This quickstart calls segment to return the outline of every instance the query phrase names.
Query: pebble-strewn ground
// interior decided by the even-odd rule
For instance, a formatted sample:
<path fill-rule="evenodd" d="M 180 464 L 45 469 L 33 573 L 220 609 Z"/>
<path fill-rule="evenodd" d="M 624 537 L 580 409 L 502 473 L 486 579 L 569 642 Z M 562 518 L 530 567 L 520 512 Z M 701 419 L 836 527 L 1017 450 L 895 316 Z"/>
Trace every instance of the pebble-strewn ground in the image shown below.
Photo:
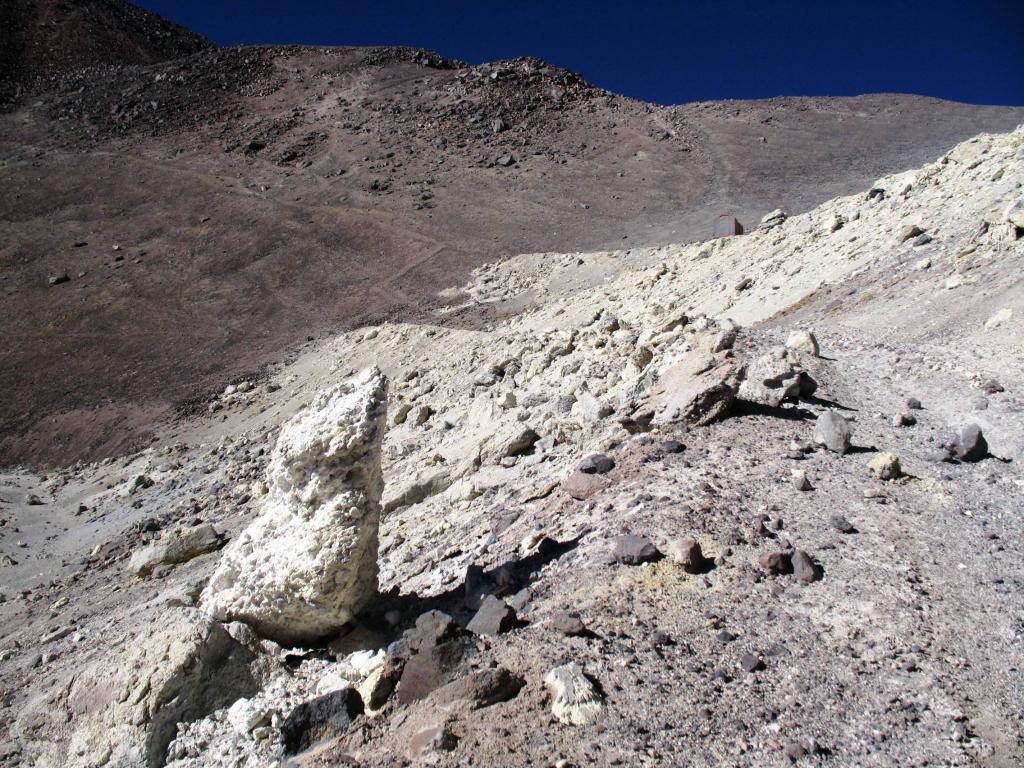
<path fill-rule="evenodd" d="M 1015 766 L 1024 760 L 1022 457 L 1024 453 L 1024 290 L 1024 131 L 974 139 L 920 170 L 878 180 L 872 191 L 831 201 L 802 216 L 774 215 L 754 234 L 693 245 L 599 253 L 529 255 L 481 269 L 460 296 L 474 306 L 527 308 L 486 330 L 454 330 L 426 324 L 365 328 L 309 347 L 259 381 L 243 383 L 209 402 L 206 415 L 170 426 L 140 455 L 38 475 L 12 471 L 0 491 L 2 749 L 6 765 L 99 765 L 136 739 L 154 764 L 261 766 L 284 760 L 283 745 L 311 746 L 293 765 L 650 765 Z M 207 523 L 229 539 L 259 510 L 276 429 L 319 390 L 373 363 L 391 376 L 380 565 L 383 598 L 351 632 L 323 647 L 289 650 L 261 640 L 243 625 L 211 626 L 194 604 L 223 542 L 206 532 L 173 533 Z M 747 383 L 725 417 L 703 426 L 665 417 L 665 402 L 687 386 L 719 384 L 745 368 Z M 852 430 L 851 450 L 842 454 L 815 443 L 822 413 L 840 414 Z M 753 373 L 776 365 L 786 381 L 816 382 L 778 403 Z M 794 329 L 813 330 L 819 348 L 788 353 L 780 353 Z M 967 445 L 969 424 L 981 428 L 989 450 L 961 462 Z M 325 694 L 334 719 L 320 726 L 306 701 Z M 135 576 L 143 560 L 156 557 L 155 570 Z"/>

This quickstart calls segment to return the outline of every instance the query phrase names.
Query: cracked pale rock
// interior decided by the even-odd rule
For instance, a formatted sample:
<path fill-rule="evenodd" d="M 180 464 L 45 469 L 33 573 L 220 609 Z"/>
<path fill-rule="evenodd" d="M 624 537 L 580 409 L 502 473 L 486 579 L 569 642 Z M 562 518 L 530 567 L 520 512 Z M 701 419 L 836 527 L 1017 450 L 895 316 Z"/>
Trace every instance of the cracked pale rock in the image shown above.
<path fill-rule="evenodd" d="M 876 455 L 869 463 L 868 468 L 870 473 L 882 480 L 893 480 L 897 479 L 901 476 L 902 472 L 898 457 L 894 454 L 887 452 L 883 452 Z"/>
<path fill-rule="evenodd" d="M 732 406 L 738 387 L 738 376 L 735 363 L 721 355 L 695 351 L 662 372 L 650 398 L 654 411 L 653 423 L 658 424 L 668 424 L 683 422 L 698 425 L 705 425 L 724 417 Z"/>
<path fill-rule="evenodd" d="M 794 350 L 780 348 L 763 355 L 750 362 L 745 373 L 745 377 L 738 389 L 738 396 L 746 401 L 777 408 L 784 400 L 796 398 L 801 394 L 801 369 L 798 353 Z"/>
<path fill-rule="evenodd" d="M 589 725 L 603 718 L 604 704 L 593 683 L 584 673 L 582 668 L 577 663 L 569 663 L 552 669 L 545 678 L 545 682 L 552 695 L 552 712 L 560 722 L 573 725 Z"/>
<path fill-rule="evenodd" d="M 177 529 L 167 532 L 156 541 L 133 554 L 129 563 L 130 570 L 140 576 L 144 576 L 151 572 L 157 565 L 184 563 L 198 556 L 215 550 L 220 544 L 221 538 L 209 523 L 183 529 Z"/>
<path fill-rule="evenodd" d="M 44 694 L 29 703 L 19 716 L 13 730 L 26 744 L 27 755 L 38 768 L 91 768 L 102 765 L 124 768 L 154 768 L 164 764 L 167 746 L 175 736 L 178 723 L 194 720 L 257 691 L 258 681 L 254 674 L 255 655 L 229 635 L 223 626 L 193 609 L 169 611 L 131 636 L 118 651 L 76 673 L 58 702 Z"/>
<path fill-rule="evenodd" d="M 818 342 L 813 333 L 805 330 L 795 330 L 789 334 L 786 343 L 787 348 L 806 353 L 817 357 L 819 354 L 819 347 Z"/>

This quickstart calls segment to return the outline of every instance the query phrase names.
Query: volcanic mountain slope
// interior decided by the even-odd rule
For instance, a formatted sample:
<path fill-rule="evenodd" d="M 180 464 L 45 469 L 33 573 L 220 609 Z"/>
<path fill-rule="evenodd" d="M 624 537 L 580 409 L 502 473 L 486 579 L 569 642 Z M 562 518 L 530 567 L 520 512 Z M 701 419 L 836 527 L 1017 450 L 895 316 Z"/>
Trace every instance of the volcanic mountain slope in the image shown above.
<path fill-rule="evenodd" d="M 164 428 L 157 444 L 133 456 L 41 474 L 10 472 L 2 478 L 0 540 L 0 759 L 13 766 L 382 766 L 669 766 L 1019 766 L 1024 760 L 1024 557 L 1020 463 L 1024 453 L 1024 289 L 1024 128 L 967 141 L 920 169 L 871 181 L 870 188 L 794 216 L 772 211 L 753 234 L 694 244 L 595 252 L 529 254 L 480 268 L 450 301 L 516 311 L 484 330 L 393 322 L 320 340 L 257 385 L 246 381 L 212 400 L 207 414 Z M 244 547 L 263 574 L 287 569 L 285 541 L 249 540 L 239 532 L 297 482 L 304 498 L 362 482 L 365 473 L 317 478 L 320 454 L 288 464 L 296 432 L 278 429 L 293 416 L 349 436 L 349 425 L 318 421 L 318 393 L 366 367 L 379 366 L 391 381 L 383 447 L 367 458 L 383 467 L 379 597 L 347 632 L 297 647 L 279 646 L 246 624 L 211 620 L 207 589 L 225 537 Z"/>
<path fill-rule="evenodd" d="M 470 67 L 428 52 L 404 49 L 234 48 L 205 50 L 171 62 L 79 70 L 0 117 L 0 286 L 6 311 L 0 314 L 0 385 L 7 394 L 0 405 L 0 462 L 53 462 L 105 455 L 145 441 L 158 420 L 283 356 L 309 336 L 383 318 L 426 318 L 438 303 L 437 290 L 464 282 L 473 266 L 516 253 L 650 245 L 705 238 L 718 212 L 735 214 L 748 225 L 769 209 L 805 210 L 825 199 L 858 190 L 882 173 L 919 164 L 980 130 L 1007 130 L 1024 119 L 1023 110 L 969 106 L 907 96 L 868 96 L 849 99 L 801 98 L 659 107 L 603 92 L 568 72 L 528 59 Z M 491 317 L 486 307 L 447 315 L 444 322 L 471 327 Z"/>
<path fill-rule="evenodd" d="M 214 46 L 203 37 L 147 11 L 121 0 L 5 0 L 0 9 L 0 105 L 9 100 L 15 100 L 36 89 L 46 87 L 70 72 L 103 65 L 147 64 L 181 57 Z"/>

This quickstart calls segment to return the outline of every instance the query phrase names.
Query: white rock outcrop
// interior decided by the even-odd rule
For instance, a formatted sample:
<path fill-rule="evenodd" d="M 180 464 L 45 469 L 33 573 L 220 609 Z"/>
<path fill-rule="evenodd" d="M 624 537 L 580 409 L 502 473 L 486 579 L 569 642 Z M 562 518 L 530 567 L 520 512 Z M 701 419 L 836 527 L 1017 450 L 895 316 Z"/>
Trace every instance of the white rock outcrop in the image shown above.
<path fill-rule="evenodd" d="M 194 609 L 170 611 L 131 630 L 121 648 L 83 667 L 74 669 L 50 693 L 37 697 L 22 711 L 13 730 L 27 746 L 26 763 L 43 768 L 157 768 L 165 763 L 167 745 L 174 739 L 178 723 L 193 721 L 260 689 L 255 653 L 231 637 L 223 626 Z"/>
<path fill-rule="evenodd" d="M 545 678 L 545 683 L 551 694 L 551 709 L 556 718 L 562 723 L 579 726 L 592 724 L 602 719 L 604 715 L 604 704 L 601 696 L 592 682 L 577 663 L 568 663 L 552 669 Z"/>
<path fill-rule="evenodd" d="M 325 637 L 339 630 L 377 594 L 377 557 L 382 485 L 380 448 L 385 426 L 387 379 L 374 367 L 350 381 L 319 393 L 311 404 L 283 426 L 268 469 L 269 490 L 261 515 L 228 546 L 200 601 L 205 609 L 217 619 L 245 621 L 263 636 L 284 643 L 300 643 Z"/>

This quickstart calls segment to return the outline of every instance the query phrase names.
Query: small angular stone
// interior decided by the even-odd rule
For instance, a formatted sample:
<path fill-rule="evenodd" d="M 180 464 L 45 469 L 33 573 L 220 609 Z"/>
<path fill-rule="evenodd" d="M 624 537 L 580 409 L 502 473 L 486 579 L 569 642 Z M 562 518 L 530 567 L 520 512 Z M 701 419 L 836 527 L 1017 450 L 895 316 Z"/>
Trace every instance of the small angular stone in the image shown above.
<path fill-rule="evenodd" d="M 754 518 L 751 524 L 752 531 L 755 538 L 770 538 L 774 535 L 767 526 L 767 521 L 768 519 L 766 515 L 759 515 Z"/>
<path fill-rule="evenodd" d="M 507 601 L 510 606 L 517 612 L 522 611 L 529 603 L 533 596 L 532 591 L 528 588 L 523 588 L 510 597 Z"/>
<path fill-rule="evenodd" d="M 774 575 L 780 575 L 787 574 L 792 572 L 791 556 L 789 552 L 783 551 L 763 552 L 758 558 L 758 562 L 762 569 Z"/>
<path fill-rule="evenodd" d="M 970 424 L 961 429 L 956 442 L 956 455 L 961 461 L 976 462 L 988 456 L 988 445 L 980 427 L 976 424 Z"/>
<path fill-rule="evenodd" d="M 882 452 L 873 457 L 868 465 L 868 469 L 871 474 L 884 481 L 889 481 L 897 479 L 902 476 L 902 471 L 898 457 L 894 454 L 887 452 Z"/>
<path fill-rule="evenodd" d="M 831 516 L 830 521 L 833 528 L 842 533 L 847 534 L 857 533 L 857 530 L 853 524 L 843 515 L 836 514 Z"/>
<path fill-rule="evenodd" d="M 910 225 L 903 229 L 899 234 L 898 241 L 902 243 L 923 234 L 923 230 L 917 225 Z"/>
<path fill-rule="evenodd" d="M 795 330 L 789 334 L 786 343 L 787 348 L 806 353 L 816 357 L 819 355 L 819 344 L 814 334 L 806 330 Z"/>
<path fill-rule="evenodd" d="M 605 474 L 615 467 L 615 461 L 610 457 L 604 454 L 591 454 L 583 459 L 577 466 L 576 470 L 585 474 L 597 474 L 601 475 Z"/>
<path fill-rule="evenodd" d="M 617 562 L 629 565 L 638 565 L 656 559 L 660 554 L 655 545 L 646 538 L 629 534 L 615 538 L 612 553 L 612 559 Z"/>
<path fill-rule="evenodd" d="M 811 583 L 820 580 L 823 575 L 823 571 L 819 565 L 804 551 L 799 549 L 794 551 L 791 560 L 793 574 L 797 579 L 806 583 Z"/>
<path fill-rule="evenodd" d="M 674 563 L 682 567 L 687 573 L 696 574 L 703 572 L 707 567 L 709 562 L 703 553 L 699 542 L 692 537 L 686 537 L 680 540 L 673 541 L 668 548 L 668 553 Z"/>
<path fill-rule="evenodd" d="M 378 710 L 382 708 L 394 691 L 401 677 L 404 667 L 404 660 L 395 656 L 387 656 L 382 666 L 373 671 L 368 678 L 359 685 L 358 690 L 367 710 Z"/>
<path fill-rule="evenodd" d="M 515 611 L 501 599 L 489 594 L 483 601 L 480 608 L 467 625 L 467 629 L 477 635 L 497 635 L 508 631 L 514 627 L 517 619 Z"/>
<path fill-rule="evenodd" d="M 898 413 L 893 417 L 892 424 L 895 427 L 903 427 L 912 426 L 917 423 L 916 417 L 908 413 Z"/>
<path fill-rule="evenodd" d="M 743 669 L 749 673 L 754 673 L 762 671 L 766 668 L 764 661 L 760 657 L 750 653 L 746 653 L 741 657 L 740 664 Z"/>
<path fill-rule="evenodd" d="M 578 615 L 565 611 L 557 611 L 551 618 L 550 624 L 553 629 L 561 634 L 568 636 L 580 636 L 587 633 L 587 629 L 584 623 Z"/>
<path fill-rule="evenodd" d="M 737 331 L 734 329 L 724 329 L 717 334 L 712 345 L 712 351 L 716 353 L 731 349 L 734 345 L 737 338 Z"/>
<path fill-rule="evenodd" d="M 808 491 L 812 490 L 812 486 L 806 474 L 803 470 L 791 470 L 791 481 L 794 488 L 799 491 Z M 804 454 L 800 454 L 801 458 Z"/>
<path fill-rule="evenodd" d="M 449 615 L 437 610 L 431 610 L 420 615 L 415 622 L 415 627 L 408 634 L 409 647 L 414 651 L 433 647 L 455 636 L 458 632 L 458 625 Z"/>
<path fill-rule="evenodd" d="M 820 415 L 816 421 L 814 439 L 816 443 L 823 445 L 829 450 L 837 453 L 844 454 L 850 450 L 851 444 L 851 432 L 847 419 L 836 411 L 828 410 Z"/>

